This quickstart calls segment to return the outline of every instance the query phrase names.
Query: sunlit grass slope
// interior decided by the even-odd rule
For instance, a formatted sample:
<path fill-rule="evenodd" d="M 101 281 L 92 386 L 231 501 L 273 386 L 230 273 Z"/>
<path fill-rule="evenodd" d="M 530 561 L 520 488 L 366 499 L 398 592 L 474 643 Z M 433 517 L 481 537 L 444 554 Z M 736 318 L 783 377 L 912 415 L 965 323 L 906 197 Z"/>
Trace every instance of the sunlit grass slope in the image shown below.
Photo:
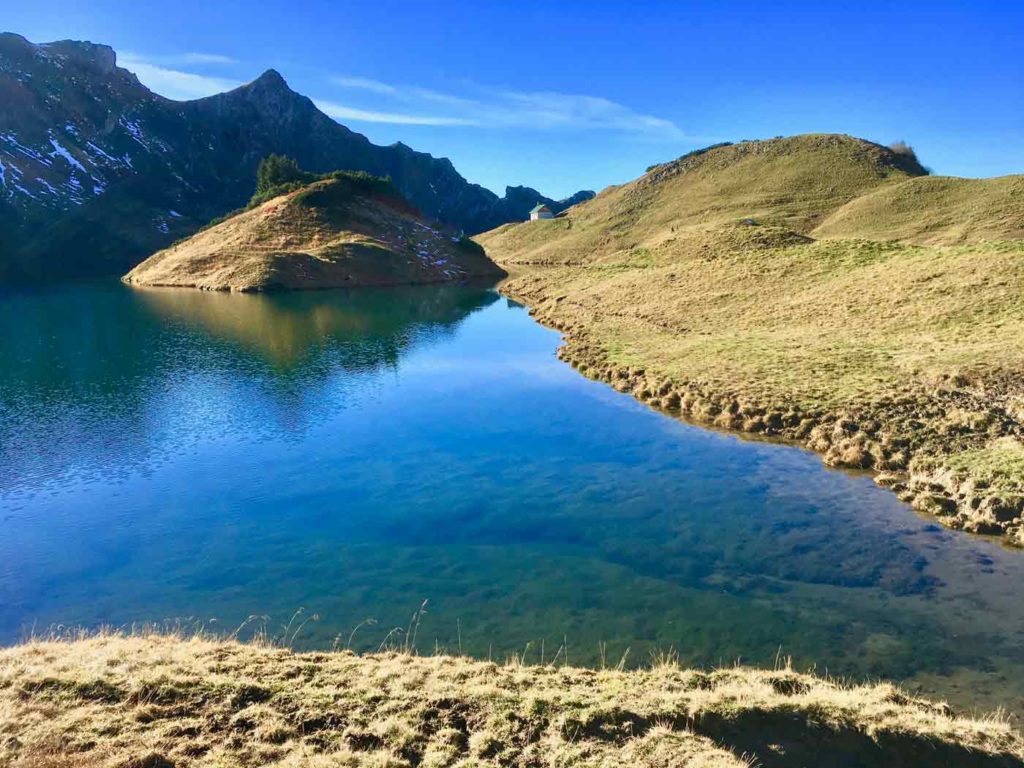
<path fill-rule="evenodd" d="M 421 219 L 394 191 L 377 189 L 372 185 L 391 186 L 384 180 L 341 174 L 287 193 L 232 216 L 148 258 L 125 275 L 124 282 L 137 285 L 187 287 L 215 290 L 250 291 L 330 288 L 451 282 L 476 277 L 497 277 L 503 274 L 474 243 L 452 235 Z"/>
<path fill-rule="evenodd" d="M 866 766 L 1024 766 L 1024 739 L 1001 718 L 956 717 L 945 705 L 914 699 L 888 684 L 847 686 L 787 669 L 764 671 L 740 668 L 706 672 L 681 669 L 667 661 L 635 672 L 473 661 L 464 658 L 387 653 L 361 657 L 350 653 L 297 653 L 284 649 L 197 638 L 110 635 L 69 642 L 34 642 L 0 651 L 0 764 L 26 768 L 257 766 L 629 766 L 726 768 L 821 765 Z"/>
<path fill-rule="evenodd" d="M 493 259 L 519 271 L 504 289 L 529 304 L 541 320 L 566 331 L 565 357 L 587 372 L 662 408 L 717 426 L 793 438 L 824 454 L 830 464 L 884 471 L 880 479 L 923 510 L 939 515 L 946 524 L 1024 541 L 1024 474 L 988 466 L 1024 449 L 1024 266 L 1022 177 L 974 181 L 926 177 L 912 156 L 849 137 L 813 135 L 713 148 L 655 168 L 633 183 L 607 190 L 558 219 L 503 227 L 478 237 Z"/>
<path fill-rule="evenodd" d="M 847 202 L 885 183 L 898 183 L 925 172 L 914 160 L 875 144 L 846 136 L 817 134 L 759 142 L 745 142 L 691 153 L 677 160 L 654 167 L 634 182 L 605 190 L 593 200 L 572 208 L 566 216 L 550 220 L 506 225 L 476 238 L 497 258 L 507 263 L 592 263 L 635 248 L 671 247 L 682 239 L 687 242 L 720 225 L 748 218 L 805 234 Z"/>
<path fill-rule="evenodd" d="M 986 179 L 969 179 L 946 177 L 921 177 L 889 185 L 855 199 L 836 211 L 811 233 L 814 237 L 842 238 L 857 237 L 881 240 L 893 239 L 923 244 L 951 244 L 1024 238 L 1024 175 Z"/>

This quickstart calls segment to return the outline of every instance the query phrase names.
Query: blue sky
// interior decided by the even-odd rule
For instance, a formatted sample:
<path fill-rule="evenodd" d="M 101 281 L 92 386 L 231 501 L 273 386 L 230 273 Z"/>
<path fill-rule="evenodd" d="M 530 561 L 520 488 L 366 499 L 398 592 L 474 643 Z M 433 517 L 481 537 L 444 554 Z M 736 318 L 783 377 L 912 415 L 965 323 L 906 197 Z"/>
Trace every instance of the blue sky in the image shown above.
<path fill-rule="evenodd" d="M 615 2 L 563 0 L 543 2 L 283 2 L 188 0 L 131 3 L 102 0 L 22 3 L 0 0 L 0 26 L 39 42 L 70 37 L 108 43 L 119 51 L 119 60 L 155 91 L 174 98 L 193 98 L 232 87 L 272 67 L 335 118 L 378 143 L 401 142 L 452 160 L 461 174 L 500 193 L 506 184 L 529 184 L 554 197 L 629 180 L 651 165 L 713 142 L 808 132 L 843 132 L 886 143 L 902 138 L 914 146 L 923 162 L 940 174 L 985 176 L 1024 172 L 1024 2 Z"/>

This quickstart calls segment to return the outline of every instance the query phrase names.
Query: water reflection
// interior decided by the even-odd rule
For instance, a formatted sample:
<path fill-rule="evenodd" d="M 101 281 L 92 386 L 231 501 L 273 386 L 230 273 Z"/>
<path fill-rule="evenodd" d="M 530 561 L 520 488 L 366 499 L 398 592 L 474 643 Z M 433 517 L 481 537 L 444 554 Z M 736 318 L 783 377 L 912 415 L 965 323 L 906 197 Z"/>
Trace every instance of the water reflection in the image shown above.
<path fill-rule="evenodd" d="M 296 434 L 309 425 L 307 399 L 340 371 L 372 373 L 393 369 L 417 345 L 433 343 L 450 335 L 467 315 L 499 299 L 487 286 L 436 286 L 262 295 L 215 293 L 170 289 L 129 290 L 117 284 L 101 283 L 9 291 L 0 299 L 0 410 L 0 491 L 20 497 L 61 476 L 68 480 L 96 475 L 116 478 L 141 465 L 164 460 L 172 433 L 176 450 L 203 438 L 205 434 L 244 429 L 260 432 L 277 427 Z M 244 389 L 264 401 L 265 423 L 246 423 Z"/>
<path fill-rule="evenodd" d="M 487 286 L 475 288 L 449 285 L 371 290 L 258 294 L 206 293 L 188 290 L 158 289 L 137 289 L 141 302 L 164 322 L 201 328 L 214 339 L 232 341 L 259 355 L 281 372 L 306 364 L 326 347 L 333 347 L 344 353 L 331 362 L 357 369 L 396 365 L 401 354 L 419 339 L 451 331 L 466 315 L 499 299 Z"/>

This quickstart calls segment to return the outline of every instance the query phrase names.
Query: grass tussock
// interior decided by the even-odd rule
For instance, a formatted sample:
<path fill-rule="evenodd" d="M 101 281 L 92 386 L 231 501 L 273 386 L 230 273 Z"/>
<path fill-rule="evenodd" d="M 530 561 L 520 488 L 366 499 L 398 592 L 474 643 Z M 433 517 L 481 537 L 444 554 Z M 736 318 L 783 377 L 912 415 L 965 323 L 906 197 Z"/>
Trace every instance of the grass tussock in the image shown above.
<path fill-rule="evenodd" d="M 449 656 L 422 657 L 395 651 L 360 657 L 349 652 L 301 653 L 275 647 L 198 637 L 111 634 L 66 641 L 36 641 L 0 651 L 0 764 L 20 768 L 99 766 L 158 768 L 197 766 L 691 766 L 711 767 L 833 765 L 969 766 L 1024 765 L 1024 740 L 1002 717 L 959 718 L 944 705 L 911 698 L 891 685 L 845 685 L 783 668 L 775 670 L 727 669 L 710 672 L 681 669 L 669 658 L 635 671 L 490 663 Z"/>

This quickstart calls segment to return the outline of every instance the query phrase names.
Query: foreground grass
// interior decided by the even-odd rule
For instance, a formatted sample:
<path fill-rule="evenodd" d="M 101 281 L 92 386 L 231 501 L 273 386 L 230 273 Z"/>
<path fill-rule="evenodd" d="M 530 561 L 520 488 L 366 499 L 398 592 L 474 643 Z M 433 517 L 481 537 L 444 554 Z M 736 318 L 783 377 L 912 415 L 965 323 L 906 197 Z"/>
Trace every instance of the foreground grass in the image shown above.
<path fill-rule="evenodd" d="M 1008 542 L 1024 545 L 1024 313 L 1024 179 L 964 180 L 908 176 L 883 149 L 848 137 L 807 136 L 720 149 L 655 168 L 636 182 L 609 190 L 554 221 L 505 226 L 478 238 L 495 260 L 518 273 L 504 285 L 505 292 L 529 304 L 538 319 L 566 333 L 563 356 L 582 371 L 654 405 L 702 423 L 796 440 L 823 454 L 830 465 L 876 470 L 902 497 L 952 527 L 1005 536 Z"/>
<path fill-rule="evenodd" d="M 199 638 L 106 635 L 73 641 L 33 642 L 0 651 L 0 765 L 22 768 L 217 766 L 710 766 L 895 765 L 1024 766 L 1024 739 L 1001 718 L 959 718 L 944 705 L 911 698 L 889 684 L 848 686 L 785 669 L 764 671 L 739 668 L 707 672 L 681 669 L 668 662 L 635 672 L 489 663 L 448 656 L 422 657 L 407 654 L 297 653 L 284 649 Z"/>

